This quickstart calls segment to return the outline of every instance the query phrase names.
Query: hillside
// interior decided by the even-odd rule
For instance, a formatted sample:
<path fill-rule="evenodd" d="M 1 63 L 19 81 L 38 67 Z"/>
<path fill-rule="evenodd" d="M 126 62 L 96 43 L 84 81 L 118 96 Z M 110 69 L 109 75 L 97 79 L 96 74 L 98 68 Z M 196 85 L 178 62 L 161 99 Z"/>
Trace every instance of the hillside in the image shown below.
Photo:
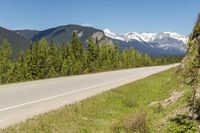
<path fill-rule="evenodd" d="M 32 40 L 33 37 L 37 35 L 40 31 L 34 30 L 16 30 L 15 32 L 25 38 L 29 40 Z"/>
<path fill-rule="evenodd" d="M 30 47 L 30 41 L 19 35 L 13 31 L 0 27 L 0 43 L 5 39 L 9 40 L 7 41 L 10 42 L 13 49 L 13 56 L 15 56 L 21 51 L 25 50 Z"/>
<path fill-rule="evenodd" d="M 137 36 L 133 35 L 133 33 L 130 33 L 125 36 L 118 35 L 109 31 L 108 29 L 103 31 L 102 30 L 91 27 L 86 27 L 78 25 L 65 25 L 53 28 L 52 28 L 38 32 L 39 31 L 23 30 L 17 31 L 17 33 L 33 42 L 37 41 L 45 37 L 48 41 L 52 41 L 58 44 L 62 44 L 63 42 L 67 42 L 71 41 L 72 33 L 76 31 L 83 45 L 86 46 L 87 44 L 87 40 L 89 37 L 93 37 L 94 39 L 98 38 L 98 43 L 100 44 L 104 43 L 113 44 L 119 45 L 118 46 L 123 49 L 125 48 L 132 47 L 138 50 L 139 52 L 146 53 L 153 56 L 166 56 L 179 55 L 183 55 L 185 54 L 186 44 L 176 38 L 171 37 L 167 36 L 166 37 L 159 40 L 157 39 L 151 42 L 146 41 Z M 159 37 L 156 38 L 160 38 L 160 35 Z"/>
<path fill-rule="evenodd" d="M 49 41 L 52 41 L 58 44 L 62 44 L 63 42 L 67 42 L 71 41 L 72 36 L 73 32 L 76 32 L 78 34 L 78 38 L 79 36 L 81 42 L 86 46 L 87 42 L 87 40 L 89 37 L 93 37 L 94 39 L 98 38 L 98 41 L 103 41 L 104 37 L 105 39 L 104 33 L 100 30 L 90 27 L 85 27 L 77 25 L 67 25 L 65 26 L 61 26 L 54 28 L 48 29 L 40 32 L 32 38 L 32 41 L 37 41 L 43 39 L 41 38 L 45 38 Z"/>

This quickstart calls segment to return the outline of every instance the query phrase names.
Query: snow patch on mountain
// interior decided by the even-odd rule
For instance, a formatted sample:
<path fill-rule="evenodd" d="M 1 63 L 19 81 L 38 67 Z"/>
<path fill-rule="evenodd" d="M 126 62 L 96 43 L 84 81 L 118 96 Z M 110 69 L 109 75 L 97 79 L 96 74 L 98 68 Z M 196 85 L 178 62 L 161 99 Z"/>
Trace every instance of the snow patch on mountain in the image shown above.
<path fill-rule="evenodd" d="M 130 33 L 126 33 L 124 36 L 125 40 L 129 41 L 134 40 L 136 40 L 141 42 L 145 41 L 143 39 L 138 33 L 134 32 L 128 32 Z"/>
<path fill-rule="evenodd" d="M 141 36 L 142 37 L 144 41 L 148 42 L 152 42 L 150 41 L 154 40 L 156 33 L 142 33 Z"/>
<path fill-rule="evenodd" d="M 125 41 L 125 38 L 122 36 L 112 32 L 108 29 L 104 29 L 104 34 L 108 37 L 109 37 L 113 39 L 124 41 Z"/>
<path fill-rule="evenodd" d="M 161 33 L 145 33 L 141 34 L 142 38 L 147 42 L 152 44 L 153 45 L 155 46 L 153 47 L 161 48 L 165 50 L 169 50 L 170 51 L 174 50 L 178 50 L 184 53 L 185 51 L 186 53 L 186 46 L 188 39 L 188 37 L 185 37 L 185 36 L 178 33 L 172 32 L 163 32 Z"/>
<path fill-rule="evenodd" d="M 152 42 L 157 39 L 161 39 L 165 37 L 172 38 L 176 39 L 177 40 L 184 42 L 182 43 L 187 43 L 188 37 L 185 36 L 178 33 L 172 32 L 163 32 L 159 33 L 142 33 L 141 36 L 146 42 Z"/>

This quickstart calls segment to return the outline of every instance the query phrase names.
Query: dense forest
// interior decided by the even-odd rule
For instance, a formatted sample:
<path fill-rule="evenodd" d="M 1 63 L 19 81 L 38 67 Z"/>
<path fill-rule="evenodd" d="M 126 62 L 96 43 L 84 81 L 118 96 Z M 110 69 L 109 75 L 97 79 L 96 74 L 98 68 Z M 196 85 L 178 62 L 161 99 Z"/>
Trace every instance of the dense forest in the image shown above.
<path fill-rule="evenodd" d="M 0 84 L 1 84 L 31 80 L 50 78 L 55 77 L 62 76 L 75 75 L 96 72 L 129 68 L 156 65 L 160 65 L 178 62 L 183 58 L 181 57 L 170 57 L 152 58 L 146 54 L 139 53 L 134 49 L 132 48 L 121 50 L 115 45 L 105 44 L 98 44 L 97 39 L 88 38 L 88 44 L 86 48 L 82 45 L 76 33 L 73 33 L 71 41 L 68 43 L 64 43 L 59 46 L 52 42 L 50 43 L 43 39 L 36 43 L 32 45 L 29 49 L 25 51 L 20 53 L 18 57 L 14 59 L 12 57 L 12 50 L 11 46 L 7 40 L 4 40 L 0 45 Z"/>

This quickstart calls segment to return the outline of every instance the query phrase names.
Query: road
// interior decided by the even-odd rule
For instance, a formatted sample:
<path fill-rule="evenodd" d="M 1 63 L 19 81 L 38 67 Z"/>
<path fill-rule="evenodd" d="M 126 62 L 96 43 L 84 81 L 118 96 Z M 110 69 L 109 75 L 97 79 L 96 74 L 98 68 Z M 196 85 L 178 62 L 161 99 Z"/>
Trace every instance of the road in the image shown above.
<path fill-rule="evenodd" d="M 113 88 L 119 86 L 126 84 L 130 82 L 135 81 L 159 72 L 169 69 L 178 65 L 179 64 L 173 64 L 173 65 L 146 67 L 130 69 L 100 73 L 75 76 L 64 77 L 51 79 L 28 82 L 15 84 L 5 85 L 0 85 L 0 128 L 4 128 L 10 125 L 26 120 L 26 119 L 41 113 L 47 112 L 53 109 L 56 109 L 65 105 L 73 103 L 82 100 Z"/>

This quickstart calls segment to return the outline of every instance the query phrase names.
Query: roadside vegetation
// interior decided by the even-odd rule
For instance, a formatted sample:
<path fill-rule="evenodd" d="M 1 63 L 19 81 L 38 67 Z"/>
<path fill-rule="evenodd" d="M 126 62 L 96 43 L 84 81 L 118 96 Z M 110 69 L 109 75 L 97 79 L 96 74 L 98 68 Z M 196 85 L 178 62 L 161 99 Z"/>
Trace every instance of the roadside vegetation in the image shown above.
<path fill-rule="evenodd" d="M 4 133 L 41 133 L 45 132 L 52 133 L 56 132 L 63 133 L 69 132 L 70 133 L 123 133 L 200 133 L 200 52 L 200 14 L 198 20 L 190 37 L 188 44 L 187 56 L 184 58 L 180 67 L 169 70 L 123 86 L 113 89 L 109 91 L 87 99 L 77 103 L 60 108 L 60 109 L 51 111 L 47 113 L 36 116 L 33 118 L 26 121 L 6 128 L 1 130 L 0 131 Z M 130 65 L 130 67 L 134 67 L 146 65 L 155 65 L 156 63 L 161 64 L 146 55 L 140 54 L 134 50 L 125 50 L 121 52 L 116 52 L 120 55 L 116 57 L 127 57 L 128 51 L 134 51 L 137 53 L 131 60 L 118 60 L 125 66 L 121 67 L 108 67 L 109 69 L 118 68 L 130 68 L 126 63 L 142 63 L 139 65 Z M 88 46 L 88 51 L 85 52 L 87 61 L 89 58 L 89 44 Z M 113 48 L 113 46 L 107 45 L 102 45 L 100 49 L 104 47 L 109 47 Z M 138 55 L 142 60 L 133 61 Z M 109 70 L 101 67 L 96 67 L 102 70 Z M 86 72 L 94 72 L 89 70 Z M 146 60 L 146 63 L 142 62 Z M 39 43 L 44 42 L 44 40 Z M 126 59 L 130 58 L 122 58 Z"/>
<path fill-rule="evenodd" d="M 0 84 L 3 84 L 15 82 L 20 82 L 24 81 L 41 79 L 57 77 L 62 76 L 75 75 L 89 73 L 130 68 L 145 66 L 158 65 L 168 64 L 178 62 L 183 58 L 181 57 L 168 57 L 152 58 L 146 54 L 139 53 L 133 48 L 121 50 L 115 45 L 103 44 L 98 44 L 98 41 L 94 40 L 91 38 L 88 39 L 88 45 L 84 48 L 75 32 L 72 37 L 71 42 L 60 45 L 48 42 L 44 39 L 32 45 L 27 51 L 21 52 L 17 58 L 12 59 L 12 49 L 8 41 L 3 41 L 0 45 Z"/>
<path fill-rule="evenodd" d="M 200 13 L 198 19 L 198 20 L 194 27 L 193 33 L 191 35 L 188 44 L 188 52 L 186 56 L 183 60 L 183 62 L 180 69 L 179 75 L 181 76 L 181 80 L 182 80 L 184 84 L 190 85 L 191 89 L 192 89 L 193 93 L 191 96 L 190 101 L 189 100 L 191 107 L 191 112 L 193 115 L 192 117 L 195 119 L 199 119 L 200 121 Z"/>
<path fill-rule="evenodd" d="M 172 120 L 170 125 L 171 131 L 175 130 L 179 132 L 185 132 L 189 130 L 193 133 L 193 129 L 194 129 L 196 124 L 200 122 L 200 13 L 197 20 L 197 21 L 194 27 L 193 32 L 190 36 L 188 43 L 188 48 L 186 57 L 183 60 L 181 65 L 177 76 L 179 80 L 180 82 L 181 80 L 180 86 L 183 85 L 188 85 L 191 91 L 191 93 L 188 98 L 188 103 L 187 101 L 188 108 L 187 115 L 178 115 L 173 119 Z M 199 123 L 199 127 L 200 129 L 200 125 Z"/>
<path fill-rule="evenodd" d="M 169 121 L 167 125 L 167 129 L 165 132 L 189 133 L 193 133 L 200 132 L 200 81 L 200 13 L 197 20 L 197 21 L 194 27 L 193 32 L 189 37 L 187 54 L 183 60 L 181 65 L 176 76 L 179 82 L 179 87 L 183 87 L 187 85 L 190 90 L 191 93 L 188 95 L 188 99 L 183 109 L 185 109 L 184 113 L 177 114 L 175 113 L 174 117 Z"/>
<path fill-rule="evenodd" d="M 180 117 L 176 118 L 176 114 L 182 114 L 187 107 L 184 107 L 188 99 L 192 92 L 188 86 L 180 87 L 175 75 L 177 68 L 176 68 L 154 75 L 114 89 L 110 91 L 103 93 L 74 104 L 66 106 L 57 110 L 54 110 L 47 113 L 36 116 L 31 119 L 29 119 L 25 122 L 14 125 L 0 131 L 0 132 L 5 133 L 53 133 L 57 132 L 62 133 L 124 133 L 131 133 L 135 132 L 142 133 L 182 133 L 184 131 L 188 133 L 198 133 L 198 123 L 192 119 L 188 119 Z"/>

